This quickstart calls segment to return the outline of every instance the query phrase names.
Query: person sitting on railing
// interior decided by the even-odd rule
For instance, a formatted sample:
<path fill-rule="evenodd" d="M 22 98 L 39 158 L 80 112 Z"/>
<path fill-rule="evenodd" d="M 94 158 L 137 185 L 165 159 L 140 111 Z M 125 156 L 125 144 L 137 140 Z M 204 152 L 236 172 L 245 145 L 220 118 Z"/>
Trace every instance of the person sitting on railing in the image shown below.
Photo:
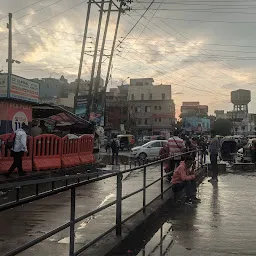
<path fill-rule="evenodd" d="M 195 167 L 193 164 L 193 159 L 191 156 L 187 155 L 184 162 L 183 160 L 177 168 L 176 168 L 172 177 L 172 181 L 171 182 L 173 186 L 172 188 L 174 193 L 176 193 L 184 189 L 185 189 L 186 193 L 186 204 L 191 205 L 191 204 L 201 202 L 199 201 L 201 200 L 196 197 L 196 180 Z"/>

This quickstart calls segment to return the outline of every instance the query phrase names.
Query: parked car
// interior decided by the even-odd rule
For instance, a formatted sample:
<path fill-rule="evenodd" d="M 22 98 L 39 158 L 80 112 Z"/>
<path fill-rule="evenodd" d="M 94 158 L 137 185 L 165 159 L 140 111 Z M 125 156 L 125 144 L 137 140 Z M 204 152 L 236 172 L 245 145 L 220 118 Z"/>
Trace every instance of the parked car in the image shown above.
<path fill-rule="evenodd" d="M 160 149 L 167 144 L 168 141 L 166 140 L 153 140 L 141 146 L 135 147 L 131 149 L 131 156 L 143 160 L 147 158 L 151 158 L 158 157 L 159 155 Z"/>

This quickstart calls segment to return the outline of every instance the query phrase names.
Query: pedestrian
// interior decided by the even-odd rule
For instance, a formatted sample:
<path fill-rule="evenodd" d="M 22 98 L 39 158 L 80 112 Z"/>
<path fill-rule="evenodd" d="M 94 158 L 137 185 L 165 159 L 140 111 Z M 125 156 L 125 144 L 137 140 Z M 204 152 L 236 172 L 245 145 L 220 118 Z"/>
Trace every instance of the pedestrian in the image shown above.
<path fill-rule="evenodd" d="M 201 164 L 205 164 L 206 162 L 206 155 L 208 154 L 207 149 L 207 144 L 205 140 L 203 138 L 200 145 L 201 153 Z"/>
<path fill-rule="evenodd" d="M 174 193 L 180 192 L 184 189 L 185 189 L 186 195 L 186 204 L 191 204 L 200 202 L 201 200 L 196 197 L 196 177 L 195 170 L 193 167 L 193 159 L 191 156 L 187 156 L 185 160 L 181 162 L 179 166 L 176 168 L 172 177 L 172 181 L 171 182 L 173 186 L 172 187 Z"/>
<path fill-rule="evenodd" d="M 118 164 L 118 159 L 119 145 L 119 141 L 115 138 L 113 138 L 111 143 L 112 157 L 112 164 L 113 166 L 115 161 L 117 166 Z"/>
<path fill-rule="evenodd" d="M 18 171 L 19 176 L 24 176 L 27 174 L 23 171 L 22 162 L 22 158 L 27 151 L 27 135 L 25 131 L 26 130 L 28 129 L 28 126 L 24 123 L 23 122 L 21 128 L 16 130 L 12 149 L 11 150 L 12 153 L 11 154 L 13 157 L 13 163 L 8 171 L 5 175 L 8 178 L 17 167 Z"/>
<path fill-rule="evenodd" d="M 181 154 L 185 152 L 186 150 L 184 141 L 180 138 L 177 136 L 179 135 L 178 130 L 175 130 L 173 134 L 173 136 L 168 139 L 169 155 L 171 157 L 169 165 L 170 172 L 173 172 L 178 165 L 179 165 L 182 158 Z"/>
<path fill-rule="evenodd" d="M 38 126 L 38 122 L 37 120 L 33 120 L 32 122 L 31 135 L 33 137 L 34 137 L 38 136 L 42 134 L 42 129 Z"/>
<path fill-rule="evenodd" d="M 211 182 L 217 182 L 218 180 L 218 153 L 220 148 L 220 144 L 219 140 L 216 136 L 215 132 L 213 130 L 211 134 L 212 139 L 209 146 L 210 159 L 212 172 L 212 178 L 208 181 Z"/>
<path fill-rule="evenodd" d="M 45 122 L 46 121 L 42 120 L 41 119 L 39 127 L 41 128 L 42 132 L 42 134 L 48 134 L 49 133 L 48 128 L 45 124 Z"/>
<path fill-rule="evenodd" d="M 169 158 L 169 148 L 167 143 L 166 145 L 165 145 L 160 149 L 159 154 L 160 159 L 164 159 Z M 169 173 L 170 171 L 169 164 L 169 160 L 170 159 L 164 161 L 164 169 L 166 173 Z M 169 174 L 167 177 L 168 180 L 171 181 L 172 174 Z"/>

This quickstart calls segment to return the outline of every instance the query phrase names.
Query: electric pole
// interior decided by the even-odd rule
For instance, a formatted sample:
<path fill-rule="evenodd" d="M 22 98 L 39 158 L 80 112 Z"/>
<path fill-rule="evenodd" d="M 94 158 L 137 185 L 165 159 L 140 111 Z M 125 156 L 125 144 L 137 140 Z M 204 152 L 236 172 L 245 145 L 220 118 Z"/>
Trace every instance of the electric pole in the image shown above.
<path fill-rule="evenodd" d="M 84 33 L 82 46 L 80 60 L 79 69 L 78 73 L 77 84 L 74 101 L 74 114 L 77 106 L 77 97 L 78 97 L 81 80 L 81 76 L 83 64 L 84 56 L 85 52 L 85 48 L 87 36 L 88 29 L 90 16 L 91 6 L 92 0 L 89 0 L 88 2 L 88 6 L 86 20 L 85 22 Z"/>
<path fill-rule="evenodd" d="M 8 99 L 10 97 L 10 93 L 12 77 L 12 45 L 12 13 L 9 13 L 9 23 L 7 25 L 8 31 L 9 29 L 8 46 L 8 71 L 7 88 L 7 95 Z"/>
<path fill-rule="evenodd" d="M 105 26 L 104 34 L 103 36 L 101 50 L 99 59 L 98 66 L 97 74 L 94 89 L 94 96 L 93 98 L 97 100 L 98 98 L 98 94 L 100 79 L 101 73 L 102 61 L 104 53 L 104 51 L 106 40 L 108 29 L 110 17 L 113 0 L 109 0 L 109 6 L 108 8 L 106 21 Z"/>
<path fill-rule="evenodd" d="M 87 115 L 90 119 L 90 113 L 93 107 L 92 105 L 93 101 L 93 98 L 92 91 L 95 80 L 94 82 L 94 76 L 96 63 L 97 57 L 98 48 L 100 35 L 102 22 L 103 12 L 105 0 L 102 0 L 101 2 L 99 14 L 98 27 L 97 31 L 95 47 L 94 52 L 93 61 L 92 66 L 90 83 L 89 90 L 87 114 Z"/>
<path fill-rule="evenodd" d="M 120 22 L 121 15 L 123 11 L 122 7 L 125 5 L 125 0 L 120 0 L 120 4 L 118 9 L 118 13 L 116 25 L 114 37 L 111 51 L 108 68 L 107 73 L 107 74 L 103 91 L 103 95 L 104 109 L 104 123 L 106 119 L 106 96 L 107 86 L 109 81 L 111 68 L 112 68 L 112 62 L 115 49 L 117 36 L 118 35 L 118 31 Z"/>

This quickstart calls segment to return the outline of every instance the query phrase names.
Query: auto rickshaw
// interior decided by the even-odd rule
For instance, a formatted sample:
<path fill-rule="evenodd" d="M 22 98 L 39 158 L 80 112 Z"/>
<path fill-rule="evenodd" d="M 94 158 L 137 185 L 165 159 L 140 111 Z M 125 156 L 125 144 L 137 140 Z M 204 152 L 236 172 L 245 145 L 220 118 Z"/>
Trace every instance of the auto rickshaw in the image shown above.
<path fill-rule="evenodd" d="M 120 150 L 124 150 L 125 149 L 129 150 L 133 147 L 135 143 L 135 139 L 133 135 L 118 135 L 117 138 L 119 141 L 120 146 Z"/>
<path fill-rule="evenodd" d="M 233 163 L 235 162 L 235 158 L 237 151 L 237 145 L 236 141 L 232 138 L 224 138 L 221 140 L 220 151 L 220 159 L 224 161 L 233 162 Z"/>

